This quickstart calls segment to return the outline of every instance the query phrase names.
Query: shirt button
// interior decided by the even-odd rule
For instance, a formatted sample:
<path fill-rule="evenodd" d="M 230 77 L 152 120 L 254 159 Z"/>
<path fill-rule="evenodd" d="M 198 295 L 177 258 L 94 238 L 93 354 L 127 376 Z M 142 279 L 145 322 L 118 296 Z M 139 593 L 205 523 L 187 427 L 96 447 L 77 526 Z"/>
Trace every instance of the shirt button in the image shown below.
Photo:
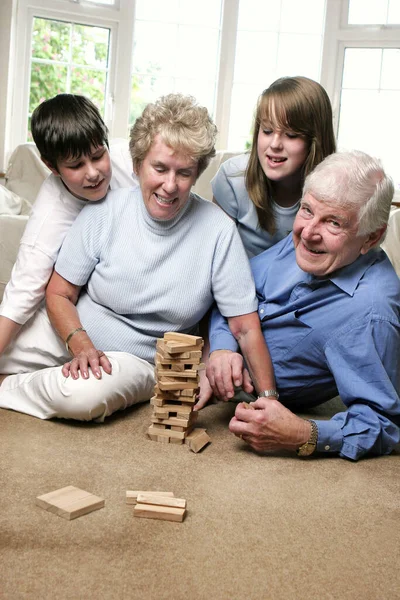
<path fill-rule="evenodd" d="M 260 310 L 260 314 L 263 314 L 264 313 L 264 309 L 262 307 Z"/>
<path fill-rule="evenodd" d="M 329 445 L 325 445 L 324 449 L 327 451 L 331 450 L 330 449 L 330 446 Z"/>

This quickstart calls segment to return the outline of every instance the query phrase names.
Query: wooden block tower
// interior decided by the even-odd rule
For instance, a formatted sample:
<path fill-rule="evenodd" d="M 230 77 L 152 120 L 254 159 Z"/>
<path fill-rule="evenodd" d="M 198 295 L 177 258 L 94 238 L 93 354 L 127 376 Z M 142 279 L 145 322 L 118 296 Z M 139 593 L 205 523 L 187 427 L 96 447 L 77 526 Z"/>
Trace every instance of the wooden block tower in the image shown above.
<path fill-rule="evenodd" d="M 199 386 L 199 370 L 204 367 L 201 363 L 203 341 L 201 337 L 172 332 L 164 333 L 164 338 L 157 340 L 155 364 L 156 383 L 154 396 L 151 400 L 153 410 L 151 419 L 152 423 L 148 430 L 148 435 L 153 441 L 182 444 L 189 434 L 193 433 L 194 425 L 197 415 L 193 410 Z M 210 441 L 206 433 L 207 439 L 201 447 Z M 190 443 L 189 448 L 193 449 Z"/>

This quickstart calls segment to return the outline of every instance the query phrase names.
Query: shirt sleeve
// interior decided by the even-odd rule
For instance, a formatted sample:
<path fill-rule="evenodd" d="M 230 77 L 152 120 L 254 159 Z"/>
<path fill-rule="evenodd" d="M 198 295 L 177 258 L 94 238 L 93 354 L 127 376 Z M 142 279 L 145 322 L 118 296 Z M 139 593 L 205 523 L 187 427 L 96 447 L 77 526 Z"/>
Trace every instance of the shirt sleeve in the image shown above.
<path fill-rule="evenodd" d="M 36 247 L 21 244 L 19 250 L 16 261 L 12 270 L 11 277 L 5 289 L 0 314 L 22 325 L 35 313 L 44 297 L 46 287 L 53 270 L 54 264 L 53 259 Z"/>
<path fill-rule="evenodd" d="M 250 264 L 235 225 L 230 220 L 229 224 L 221 235 L 215 251 L 212 267 L 212 286 L 213 296 L 219 309 L 224 316 L 229 317 L 256 312 L 258 304 L 256 296 L 255 286 Z"/>
<path fill-rule="evenodd" d="M 53 269 L 56 258 L 67 231 L 81 209 L 82 205 L 78 200 L 73 203 L 65 204 L 57 187 L 54 183 L 53 176 L 49 176 L 43 183 L 33 206 L 32 211 L 22 237 L 16 261 L 12 271 L 10 280 L 5 289 L 1 310 L 2 315 L 20 324 L 24 324 L 34 314 L 45 295 L 45 290 Z"/>
<path fill-rule="evenodd" d="M 337 452 L 343 457 L 356 460 L 367 454 L 389 454 L 400 438 L 398 425 L 400 412 L 399 390 L 400 386 L 400 336 L 399 327 L 387 320 L 381 319 L 366 324 L 364 320 L 349 330 L 345 336 L 343 331 L 327 346 L 326 355 L 329 367 L 334 375 L 340 397 L 348 408 L 346 412 L 339 413 L 328 421 L 316 421 L 318 428 L 318 437 L 317 450 L 324 452 Z"/>
<path fill-rule="evenodd" d="M 218 206 L 219 206 L 232 218 L 236 221 L 238 220 L 239 209 L 238 200 L 236 196 L 235 191 L 231 183 L 227 173 L 227 169 L 229 160 L 221 165 L 217 173 L 212 180 L 211 183 L 213 195 Z"/>
<path fill-rule="evenodd" d="M 81 286 L 85 285 L 98 262 L 101 254 L 101 250 L 105 242 L 109 229 L 108 223 L 107 198 L 98 202 L 93 202 L 86 205 L 79 215 L 66 236 L 55 265 L 55 270 L 66 280 L 75 285 Z"/>

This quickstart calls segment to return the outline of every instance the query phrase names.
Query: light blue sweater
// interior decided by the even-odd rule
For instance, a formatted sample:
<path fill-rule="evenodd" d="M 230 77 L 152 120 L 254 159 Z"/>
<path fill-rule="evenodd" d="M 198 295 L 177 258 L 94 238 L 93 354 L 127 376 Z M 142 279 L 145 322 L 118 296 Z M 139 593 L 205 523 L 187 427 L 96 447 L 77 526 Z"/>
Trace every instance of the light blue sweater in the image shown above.
<path fill-rule="evenodd" d="M 215 300 L 221 313 L 227 317 L 250 313 L 258 309 L 253 279 L 247 257 L 233 221 L 213 204 L 193 194 L 178 215 L 170 221 L 158 221 L 149 216 L 139 189 L 119 189 L 109 193 L 103 201 L 88 204 L 79 215 L 66 237 L 55 267 L 59 274 L 75 285 L 85 286 L 77 305 L 81 321 L 97 349 L 129 352 L 150 362 L 154 362 L 155 340 L 169 330 L 195 333 L 199 322 Z"/>

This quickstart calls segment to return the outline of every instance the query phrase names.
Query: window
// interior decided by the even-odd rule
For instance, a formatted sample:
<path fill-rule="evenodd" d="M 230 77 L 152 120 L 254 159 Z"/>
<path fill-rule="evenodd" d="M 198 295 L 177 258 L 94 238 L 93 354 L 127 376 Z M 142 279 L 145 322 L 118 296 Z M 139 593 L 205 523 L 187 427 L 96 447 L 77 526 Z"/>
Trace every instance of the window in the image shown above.
<path fill-rule="evenodd" d="M 3 0 L 0 4 L 1 32 L 11 31 L 9 57 L 0 73 L 0 136 L 0 162 L 3 167 L 16 145 L 26 140 L 29 117 L 35 104 L 61 90 L 86 94 L 97 104 L 104 115 L 111 137 L 126 137 L 128 128 L 146 104 L 162 94 L 177 91 L 193 95 L 213 113 L 219 132 L 218 148 L 234 150 L 245 149 L 258 96 L 275 79 L 284 75 L 305 75 L 317 80 L 325 87 L 332 101 L 339 148 L 357 148 L 377 155 L 392 175 L 400 192 L 400 164 L 394 144 L 399 132 L 398 110 L 400 90 L 400 0 L 244 0 L 17 0 Z M 11 9 L 3 10 L 4 4 L 16 6 L 14 16 Z"/>
<path fill-rule="evenodd" d="M 288 76 L 303 75 L 319 81 L 324 25 L 325 0 L 240 0 L 236 44 L 236 48 L 228 147 L 234 149 L 244 149 L 249 138 L 252 118 L 258 97 L 264 89 L 280 76 Z"/>
<path fill-rule="evenodd" d="M 398 159 L 397 139 L 400 133 L 400 122 L 397 117 L 400 98 L 400 0 L 372 0 L 367 3 L 360 0 L 349 0 L 347 13 L 342 18 L 343 24 L 335 34 L 337 47 L 337 72 L 334 99 L 334 106 L 338 122 L 338 149 L 358 149 L 380 158 L 384 167 L 393 177 L 397 193 L 400 193 L 400 165 Z"/>
<path fill-rule="evenodd" d="M 60 93 L 74 93 L 89 96 L 103 115 L 105 106 L 109 48 L 109 29 L 34 17 L 32 31 L 32 43 L 30 76 L 29 119 L 35 107 L 42 101 Z"/>
<path fill-rule="evenodd" d="M 132 84 L 131 90 L 130 125 L 140 115 L 145 105 L 163 94 L 178 92 L 194 96 L 214 114 L 219 55 L 221 11 L 221 0 L 137 0 L 134 36 Z"/>

